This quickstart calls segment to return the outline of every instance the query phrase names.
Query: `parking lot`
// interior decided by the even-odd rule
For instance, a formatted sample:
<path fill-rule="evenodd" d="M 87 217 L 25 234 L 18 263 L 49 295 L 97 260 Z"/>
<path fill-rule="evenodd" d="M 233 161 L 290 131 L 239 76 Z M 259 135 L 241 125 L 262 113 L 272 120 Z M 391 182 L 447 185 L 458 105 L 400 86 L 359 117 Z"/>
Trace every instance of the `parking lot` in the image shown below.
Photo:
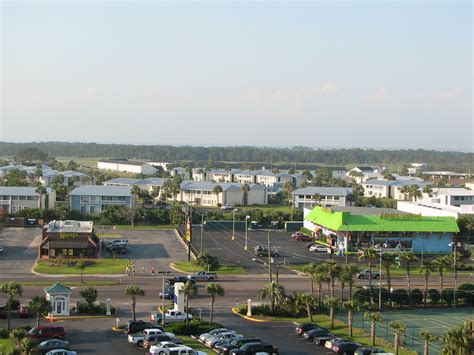
<path fill-rule="evenodd" d="M 235 232 L 235 239 L 232 241 L 232 231 L 204 231 L 203 236 L 203 250 L 217 257 L 223 263 L 238 264 L 246 268 L 249 273 L 253 274 L 265 272 L 266 268 L 264 263 L 266 263 L 268 258 L 255 256 L 254 247 L 258 245 L 268 246 L 268 232 L 260 230 L 249 230 L 247 239 L 248 250 L 244 252 L 245 238 L 245 232 Z M 271 248 L 278 251 L 279 256 L 274 258 L 274 262 L 280 264 L 303 264 L 312 262 L 328 260 L 329 254 L 322 252 L 310 252 L 305 246 L 306 242 L 298 242 L 291 238 L 291 233 L 278 230 L 270 230 L 270 240 Z M 193 230 L 193 244 L 199 251 L 201 242 L 200 235 L 200 228 Z M 289 272 L 284 269 L 280 269 L 282 273 Z"/>
<path fill-rule="evenodd" d="M 20 274 L 29 273 L 34 264 L 38 254 L 38 250 L 41 240 L 41 228 L 5 228 L 0 234 L 0 244 L 4 249 L 3 253 L 0 254 L 0 268 L 2 272 L 2 275 L 13 274 Z"/>

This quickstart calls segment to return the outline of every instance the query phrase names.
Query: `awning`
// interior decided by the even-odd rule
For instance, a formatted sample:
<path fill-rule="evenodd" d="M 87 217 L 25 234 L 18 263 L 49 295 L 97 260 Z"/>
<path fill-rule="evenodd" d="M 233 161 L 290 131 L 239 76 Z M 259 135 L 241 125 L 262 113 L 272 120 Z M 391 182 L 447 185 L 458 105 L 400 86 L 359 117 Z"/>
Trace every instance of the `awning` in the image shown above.
<path fill-rule="evenodd" d="M 49 248 L 52 249 L 63 248 L 82 249 L 86 249 L 89 245 L 92 246 L 88 241 L 78 240 L 52 240 L 54 241 L 49 241 Z"/>

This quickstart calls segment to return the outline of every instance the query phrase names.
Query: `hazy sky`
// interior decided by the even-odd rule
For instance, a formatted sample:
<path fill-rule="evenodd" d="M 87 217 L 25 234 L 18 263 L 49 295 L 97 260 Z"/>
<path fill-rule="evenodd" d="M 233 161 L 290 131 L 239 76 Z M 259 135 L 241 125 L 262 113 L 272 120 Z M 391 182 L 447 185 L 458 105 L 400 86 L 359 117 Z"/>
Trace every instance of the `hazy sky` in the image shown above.
<path fill-rule="evenodd" d="M 1 0 L 1 110 L 0 141 L 69 141 L 155 144 L 303 146 L 327 147 L 424 148 L 473 150 L 472 81 L 472 7 L 470 1 L 365 1 L 247 2 L 71 1 L 33 1 Z"/>

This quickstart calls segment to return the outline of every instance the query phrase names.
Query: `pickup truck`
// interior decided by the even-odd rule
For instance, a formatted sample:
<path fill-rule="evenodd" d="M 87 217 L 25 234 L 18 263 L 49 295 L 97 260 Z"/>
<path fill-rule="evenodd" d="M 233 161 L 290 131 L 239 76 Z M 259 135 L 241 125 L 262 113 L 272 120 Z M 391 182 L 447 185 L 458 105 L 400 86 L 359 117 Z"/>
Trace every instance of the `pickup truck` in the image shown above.
<path fill-rule="evenodd" d="M 172 333 L 164 332 L 162 328 L 154 328 L 150 329 L 146 329 L 140 333 L 134 334 L 129 334 L 128 337 L 128 343 L 134 344 L 140 347 L 143 347 L 144 341 L 147 335 L 166 335 L 170 337 L 171 338 L 176 338 L 174 334 Z"/>
<path fill-rule="evenodd" d="M 192 280 L 193 279 L 197 281 L 213 281 L 217 279 L 217 274 L 215 273 L 203 271 L 199 271 L 192 275 L 188 275 L 187 277 Z"/>
<path fill-rule="evenodd" d="M 366 269 L 362 271 L 357 273 L 357 278 L 360 279 L 368 279 L 369 277 L 369 271 L 370 270 Z M 373 279 L 380 279 L 380 275 L 381 276 L 379 272 L 372 270 L 371 274 Z"/>
<path fill-rule="evenodd" d="M 186 314 L 182 312 L 173 310 L 169 310 L 165 312 L 165 321 L 166 323 L 177 322 L 184 322 L 186 319 Z M 150 320 L 152 321 L 161 322 L 161 320 L 163 316 L 163 314 L 159 312 L 152 312 L 150 316 Z M 188 314 L 188 320 L 192 320 L 193 316 L 190 314 Z"/>

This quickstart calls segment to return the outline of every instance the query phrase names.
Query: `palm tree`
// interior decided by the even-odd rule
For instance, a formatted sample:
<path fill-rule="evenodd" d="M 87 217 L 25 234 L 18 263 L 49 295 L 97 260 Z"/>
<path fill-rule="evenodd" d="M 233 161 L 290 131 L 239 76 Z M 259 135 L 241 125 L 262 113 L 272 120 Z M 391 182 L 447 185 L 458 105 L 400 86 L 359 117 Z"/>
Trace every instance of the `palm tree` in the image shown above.
<path fill-rule="evenodd" d="M 407 200 L 407 195 L 409 194 L 410 190 L 409 186 L 405 185 L 400 188 L 400 193 L 404 195 L 403 196 L 404 200 Z"/>
<path fill-rule="evenodd" d="M 330 290 L 331 297 L 334 297 L 334 287 L 335 281 L 339 274 L 341 270 L 340 266 L 334 261 L 333 260 L 329 260 L 321 265 L 322 269 L 326 274 L 328 279 L 328 283 Z"/>
<path fill-rule="evenodd" d="M 424 346 L 423 355 L 429 355 L 429 347 L 430 343 L 437 340 L 438 338 L 438 336 L 428 331 L 422 330 L 420 333 L 420 335 L 423 339 L 424 342 Z"/>
<path fill-rule="evenodd" d="M 49 301 L 43 296 L 34 296 L 29 302 L 28 307 L 36 316 L 36 326 L 40 326 L 40 321 L 41 315 L 51 312 L 51 305 Z"/>
<path fill-rule="evenodd" d="M 439 273 L 439 277 L 440 293 L 442 293 L 443 287 L 443 282 L 444 270 L 450 267 L 451 265 L 451 261 L 449 257 L 450 256 L 440 256 L 435 259 L 434 259 L 432 263 L 434 271 L 435 270 Z"/>
<path fill-rule="evenodd" d="M 87 263 L 85 260 L 81 259 L 80 259 L 76 261 L 75 267 L 76 271 L 77 269 L 80 273 L 81 282 L 83 285 L 84 281 L 83 276 L 85 268 L 87 267 Z"/>
<path fill-rule="evenodd" d="M 329 317 L 330 315 L 331 325 L 331 330 L 334 326 L 335 310 L 335 308 L 339 306 L 340 303 L 338 299 L 334 297 L 327 297 L 324 302 L 325 306 L 329 308 L 330 312 Z"/>
<path fill-rule="evenodd" d="M 434 196 L 433 195 L 433 190 L 431 185 L 430 184 L 423 186 L 423 193 L 425 193 L 430 197 Z"/>
<path fill-rule="evenodd" d="M 428 285 L 429 281 L 429 277 L 432 271 L 434 271 L 431 262 L 426 261 L 424 264 L 419 266 L 419 273 L 423 275 L 424 277 L 424 301 L 425 305 L 427 303 Z"/>
<path fill-rule="evenodd" d="M 467 355 L 472 354 L 471 352 L 473 344 L 472 345 L 472 340 L 470 337 L 470 332 L 467 325 L 464 325 L 459 327 L 449 329 L 443 336 L 442 339 L 441 353 L 449 355 Z"/>
<path fill-rule="evenodd" d="M 81 298 L 82 296 L 85 300 L 90 310 L 91 309 L 92 309 L 94 303 L 97 299 L 98 295 L 98 291 L 96 288 L 92 287 L 88 287 L 86 288 L 80 292 Z"/>
<path fill-rule="evenodd" d="M 397 254 L 389 252 L 382 254 L 382 264 L 384 268 L 386 276 L 387 282 L 387 289 L 390 290 L 391 288 L 391 267 L 395 265 L 396 263 Z M 391 302 L 391 294 L 389 294 L 390 300 Z"/>
<path fill-rule="evenodd" d="M 343 266 L 342 267 L 342 271 L 345 275 L 345 280 L 349 287 L 349 300 L 352 300 L 352 292 L 354 284 L 354 278 L 358 272 L 359 270 L 358 266 L 355 264 L 348 264 Z"/>
<path fill-rule="evenodd" d="M 410 200 L 413 200 L 414 198 L 415 202 L 416 202 L 418 198 L 422 197 L 422 193 L 420 192 L 419 187 L 418 185 L 413 185 L 409 187 L 409 196 Z"/>
<path fill-rule="evenodd" d="M 7 330 L 10 330 L 10 321 L 11 305 L 14 298 L 14 297 L 18 297 L 22 296 L 22 286 L 15 282 L 11 281 L 2 285 L 0 289 L 0 292 L 6 295 L 8 299 L 7 302 Z"/>
<path fill-rule="evenodd" d="M 131 189 L 131 194 L 134 195 L 136 196 L 134 197 L 139 197 L 141 194 L 141 190 L 139 186 L 135 185 L 133 185 Z"/>
<path fill-rule="evenodd" d="M 310 284 L 310 288 L 312 295 L 314 292 L 314 275 L 319 272 L 319 267 L 315 264 L 311 262 L 305 266 L 303 270 L 303 272 L 309 275 Z"/>
<path fill-rule="evenodd" d="M 313 322 L 313 310 L 317 303 L 313 293 L 298 293 L 295 298 L 295 302 L 298 308 L 303 308 L 306 310 L 307 314 L 310 319 L 311 322 Z"/>
<path fill-rule="evenodd" d="M 250 186 L 248 184 L 244 184 L 243 186 L 242 184 L 241 191 L 243 192 L 242 199 L 242 205 L 245 206 L 247 205 L 248 199 L 248 193 L 250 190 Z"/>
<path fill-rule="evenodd" d="M 403 322 L 397 321 L 393 321 L 389 323 L 389 324 L 395 334 L 394 341 L 394 349 L 395 355 L 398 355 L 399 351 L 399 347 L 400 337 L 406 333 L 406 327 Z"/>
<path fill-rule="evenodd" d="M 343 302 L 343 306 L 348 312 L 348 321 L 349 333 L 349 337 L 353 337 L 353 313 L 359 311 L 360 309 L 360 304 L 356 301 L 350 300 Z"/>
<path fill-rule="evenodd" d="M 319 205 L 321 200 L 321 195 L 317 193 L 316 193 L 312 195 L 312 200 L 314 201 L 316 205 Z"/>
<path fill-rule="evenodd" d="M 211 297 L 211 305 L 210 322 L 212 325 L 213 321 L 213 317 L 214 305 L 216 296 L 224 296 L 225 292 L 223 287 L 220 285 L 216 283 L 209 283 L 206 288 L 207 292 Z"/>
<path fill-rule="evenodd" d="M 288 206 L 291 207 L 292 201 L 292 193 L 295 188 L 294 184 L 292 182 L 288 181 L 284 183 L 283 188 L 283 189 L 285 192 L 287 199 Z"/>
<path fill-rule="evenodd" d="M 223 190 L 221 186 L 219 185 L 215 185 L 213 189 L 213 193 L 216 194 L 217 198 L 217 203 L 219 203 L 219 194 L 223 192 Z"/>
<path fill-rule="evenodd" d="M 375 335 L 376 337 L 376 322 L 381 322 L 383 319 L 382 315 L 378 312 L 365 312 L 364 314 L 364 318 L 368 320 L 370 320 L 370 334 L 372 343 L 372 347 L 376 345 Z"/>
<path fill-rule="evenodd" d="M 405 263 L 406 267 L 407 285 L 408 291 L 409 296 L 411 291 L 410 268 L 410 264 L 417 261 L 418 259 L 414 253 L 410 251 L 409 252 L 399 253 L 397 258 L 399 262 Z"/>
<path fill-rule="evenodd" d="M 322 284 L 324 282 L 328 282 L 328 278 L 326 274 L 322 271 L 320 271 L 316 273 L 313 278 L 317 285 L 317 293 L 318 305 L 320 308 L 321 304 L 321 300 Z"/>
<path fill-rule="evenodd" d="M 145 295 L 145 291 L 138 286 L 136 285 L 129 285 L 125 290 L 125 295 L 130 297 L 131 301 L 132 313 L 134 322 L 136 319 L 136 300 L 137 296 L 143 296 Z"/>
<path fill-rule="evenodd" d="M 270 302 L 270 308 L 272 312 L 274 311 L 275 307 L 275 303 L 279 302 L 283 299 L 284 295 L 284 287 L 280 285 L 274 281 L 273 281 L 269 283 L 268 283 L 259 291 L 258 295 L 258 299 L 264 299 L 268 298 Z"/>
<path fill-rule="evenodd" d="M 187 281 L 184 285 L 182 289 L 181 288 L 180 293 L 184 295 L 185 301 L 185 305 L 186 321 L 185 319 L 186 325 L 188 322 L 189 302 L 190 295 L 191 296 L 196 295 L 198 291 L 197 286 L 189 281 Z"/>
<path fill-rule="evenodd" d="M 372 259 L 376 257 L 377 253 L 375 249 L 371 245 L 367 248 L 362 250 L 362 252 L 359 256 L 359 260 L 364 261 L 362 260 L 367 260 L 368 265 L 369 277 L 369 284 L 370 300 L 370 304 L 372 304 Z"/>
<path fill-rule="evenodd" d="M 47 190 L 46 187 L 39 183 L 36 187 L 35 192 L 35 193 L 39 194 L 39 208 L 41 209 L 43 208 L 42 203 L 43 199 L 43 195 L 47 194 Z M 44 206 L 45 209 L 48 206 Z"/>

